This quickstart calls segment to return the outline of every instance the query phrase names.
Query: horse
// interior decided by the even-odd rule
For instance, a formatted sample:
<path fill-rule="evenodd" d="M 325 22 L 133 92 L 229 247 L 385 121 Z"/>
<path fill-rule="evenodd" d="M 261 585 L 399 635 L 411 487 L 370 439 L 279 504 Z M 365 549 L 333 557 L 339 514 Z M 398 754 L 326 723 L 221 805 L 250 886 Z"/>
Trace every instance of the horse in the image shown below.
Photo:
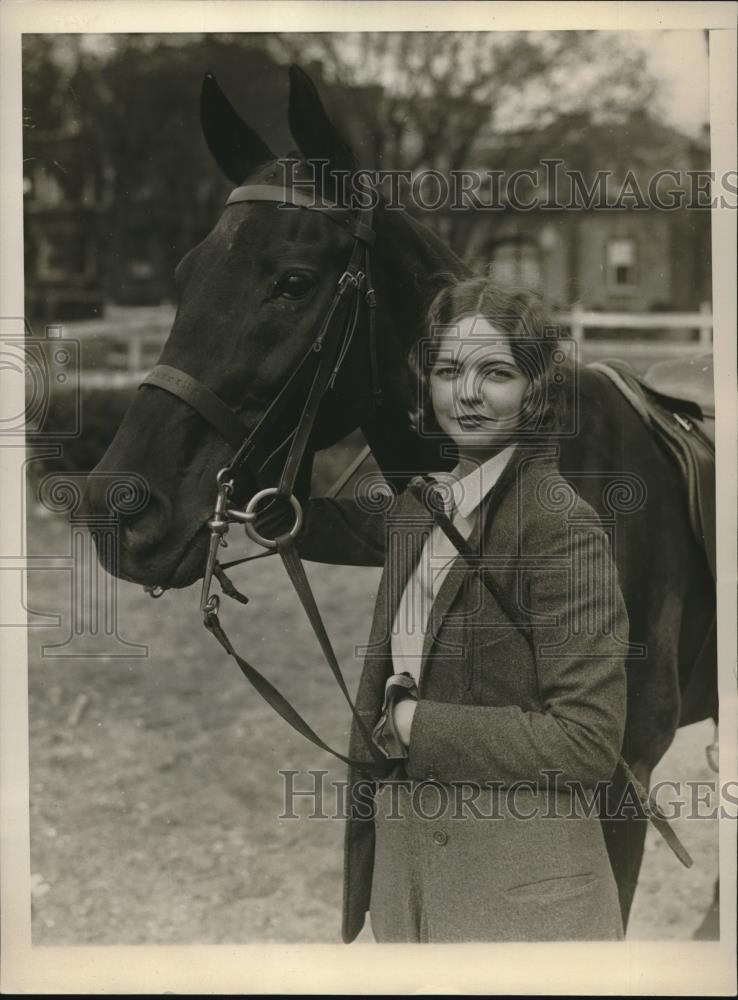
<path fill-rule="evenodd" d="M 630 619 L 626 737 L 622 753 L 644 786 L 681 725 L 716 715 L 716 654 L 711 628 L 715 613 L 714 586 L 704 552 L 691 531 L 681 472 L 613 382 L 598 369 L 567 362 L 575 374 L 576 396 L 567 403 L 574 432 L 559 439 L 560 470 L 567 480 L 614 529 L 614 555 Z M 245 199 L 230 204 L 205 239 L 185 255 L 174 273 L 180 302 L 158 364 L 197 380 L 219 407 L 236 415 L 244 437 L 257 425 L 265 430 L 260 462 L 241 463 L 230 487 L 235 505 L 274 484 L 311 383 L 300 363 L 308 354 L 321 321 L 332 308 L 341 277 L 358 236 L 324 212 L 285 201 Z M 406 360 L 412 346 L 423 336 L 427 306 L 443 283 L 470 270 L 437 235 L 405 211 L 392 208 L 379 196 L 371 219 L 372 302 L 355 313 L 355 328 L 330 391 L 324 391 L 293 481 L 297 502 L 309 497 L 313 456 L 360 428 L 383 475 L 402 485 L 415 474 L 452 465 L 436 441 L 419 437 L 409 418 L 417 403 L 417 389 Z M 146 500 L 121 516 L 118 553 L 99 545 L 98 557 L 112 573 L 149 588 L 184 588 L 202 577 L 208 554 L 218 471 L 230 464 L 238 442 L 180 393 L 164 391 L 155 383 L 142 386 L 87 485 L 84 502 L 91 512 L 103 511 L 109 477 L 132 472 L 149 485 Z M 358 169 L 357 158 L 330 119 L 310 78 L 297 66 L 290 67 L 289 127 L 297 148 L 288 157 L 293 185 L 320 177 L 319 200 L 333 204 L 342 196 L 336 179 Z M 237 114 L 211 74 L 206 75 L 201 93 L 201 125 L 216 163 L 233 184 L 265 189 L 284 184 L 285 164 Z M 642 817 L 602 818 L 603 829 L 626 924 L 640 869 L 647 823 Z M 374 380 L 366 376 L 374 367 L 381 392 L 380 405 Z M 269 409 L 277 398 L 289 404 Z"/>

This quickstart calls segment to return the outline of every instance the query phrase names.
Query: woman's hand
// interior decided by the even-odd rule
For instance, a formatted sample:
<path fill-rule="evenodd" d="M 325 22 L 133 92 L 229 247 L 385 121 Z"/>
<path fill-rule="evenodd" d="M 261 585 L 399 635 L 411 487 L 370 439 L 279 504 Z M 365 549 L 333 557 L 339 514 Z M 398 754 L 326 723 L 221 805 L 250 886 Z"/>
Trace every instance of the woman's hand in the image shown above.
<path fill-rule="evenodd" d="M 393 719 L 396 731 L 400 739 L 405 746 L 409 746 L 412 722 L 417 705 L 417 702 L 411 698 L 405 698 L 395 704 L 393 710 Z"/>

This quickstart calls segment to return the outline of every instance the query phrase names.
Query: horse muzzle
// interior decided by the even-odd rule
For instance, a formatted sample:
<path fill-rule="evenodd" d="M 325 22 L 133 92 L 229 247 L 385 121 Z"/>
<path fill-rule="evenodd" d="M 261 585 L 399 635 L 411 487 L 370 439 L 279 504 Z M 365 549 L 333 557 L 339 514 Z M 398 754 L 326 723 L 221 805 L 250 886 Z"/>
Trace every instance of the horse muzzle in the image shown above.
<path fill-rule="evenodd" d="M 84 515 L 97 549 L 98 559 L 107 572 L 121 579 L 146 586 L 185 587 L 196 581 L 201 575 L 207 547 L 207 505 L 196 515 L 191 511 L 174 511 L 167 495 L 143 483 L 131 486 L 131 478 L 123 474 L 117 478 L 119 495 L 126 488 L 126 504 L 115 503 L 116 491 L 111 484 L 117 481 L 115 475 L 95 470 L 89 478 L 83 501 Z"/>

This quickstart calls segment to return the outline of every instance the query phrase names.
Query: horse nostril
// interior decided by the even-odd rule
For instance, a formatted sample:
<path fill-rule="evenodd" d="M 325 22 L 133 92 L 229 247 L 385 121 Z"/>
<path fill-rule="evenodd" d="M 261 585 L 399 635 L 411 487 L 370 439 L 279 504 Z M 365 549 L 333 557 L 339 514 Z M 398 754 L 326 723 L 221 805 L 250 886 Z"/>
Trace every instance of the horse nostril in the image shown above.
<path fill-rule="evenodd" d="M 142 476 L 135 474 L 116 474 L 94 471 L 89 477 L 83 500 L 85 512 L 95 520 L 110 520 L 118 524 L 122 546 L 130 551 L 149 548 L 158 542 L 167 531 L 171 521 L 171 504 L 166 496 L 151 488 Z"/>
<path fill-rule="evenodd" d="M 146 505 L 134 514 L 121 515 L 121 541 L 125 548 L 131 553 L 150 549 L 159 543 L 170 527 L 172 511 L 170 503 L 164 495 L 152 493 L 148 498 Z"/>
<path fill-rule="evenodd" d="M 150 501 L 152 492 L 146 480 L 138 474 L 124 473 L 112 473 L 95 470 L 88 476 L 83 501 L 83 509 L 86 514 L 97 517 L 107 517 L 123 520 L 133 518 L 146 508 Z"/>

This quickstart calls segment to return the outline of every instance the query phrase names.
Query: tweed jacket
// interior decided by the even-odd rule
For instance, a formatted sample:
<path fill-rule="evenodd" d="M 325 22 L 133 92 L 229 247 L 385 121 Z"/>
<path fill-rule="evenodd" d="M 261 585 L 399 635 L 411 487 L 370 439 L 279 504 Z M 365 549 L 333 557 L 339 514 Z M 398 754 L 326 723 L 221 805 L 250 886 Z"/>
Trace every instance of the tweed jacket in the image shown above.
<path fill-rule="evenodd" d="M 629 626 L 608 538 L 596 513 L 561 477 L 552 451 L 520 448 L 480 508 L 478 524 L 467 542 L 504 591 L 506 600 L 498 602 L 461 557 L 456 559 L 436 595 L 423 648 L 417 707 L 412 724 L 406 767 L 408 778 L 446 783 L 528 782 L 543 788 L 546 771 L 587 788 L 612 777 L 622 747 L 626 705 L 625 654 Z M 384 566 L 355 704 L 370 732 L 380 717 L 386 679 L 393 671 L 390 650 L 391 628 L 402 593 L 434 522 L 409 490 L 383 511 L 371 511 L 361 500 L 310 499 L 299 547 L 303 558 L 319 562 Z M 345 833 L 343 938 L 348 943 L 361 931 L 370 900 L 374 854 L 374 824 L 366 809 L 365 775 L 349 769 L 350 802 L 354 805 Z M 372 760 L 358 726 L 353 723 L 349 755 L 368 762 Z M 540 861 L 517 846 L 512 855 L 522 867 L 540 865 Z"/>

